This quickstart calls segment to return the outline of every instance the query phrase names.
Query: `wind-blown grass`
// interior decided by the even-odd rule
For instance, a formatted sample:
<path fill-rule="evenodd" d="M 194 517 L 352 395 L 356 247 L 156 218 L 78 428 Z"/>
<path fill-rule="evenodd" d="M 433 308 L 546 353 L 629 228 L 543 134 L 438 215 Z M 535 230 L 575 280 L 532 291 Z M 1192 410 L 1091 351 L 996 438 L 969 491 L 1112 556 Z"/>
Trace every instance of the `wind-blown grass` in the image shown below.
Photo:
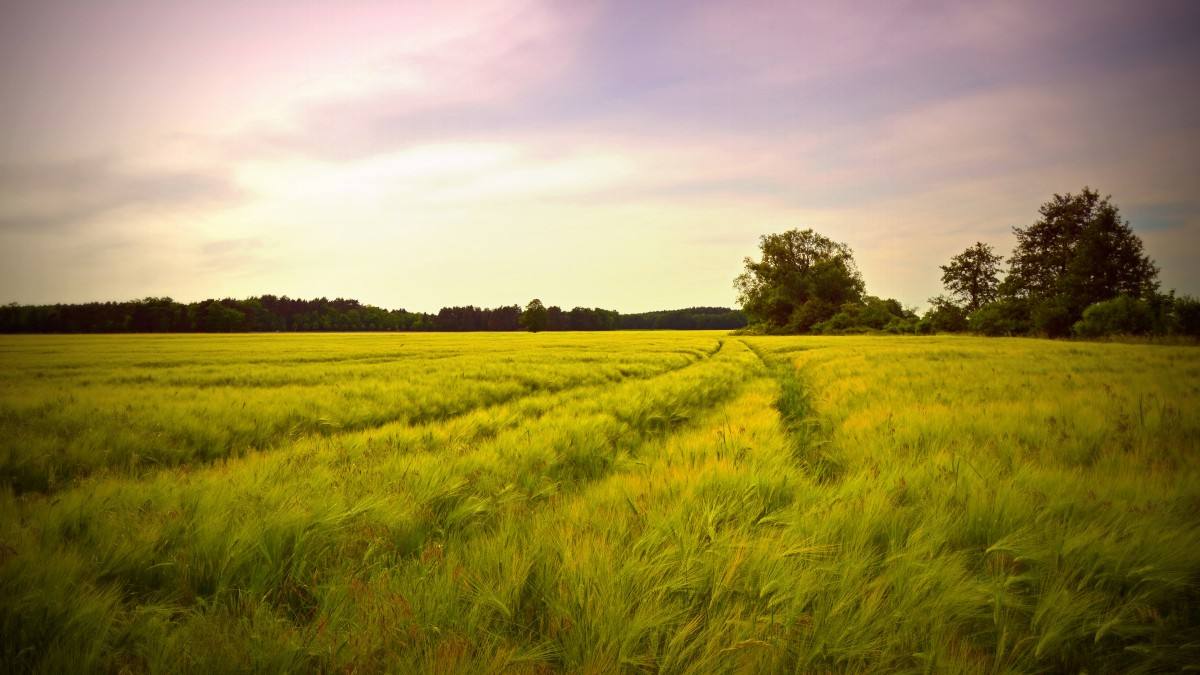
<path fill-rule="evenodd" d="M 336 387 L 385 387 L 401 403 L 411 382 L 437 373 L 467 400 L 428 415 L 380 407 L 380 422 L 275 438 L 259 451 L 208 456 L 185 449 L 166 467 L 97 462 L 40 492 L 10 483 L 0 493 L 0 661 L 6 670 L 473 672 L 739 672 L 910 671 L 991 672 L 1176 670 L 1199 661 L 1200 499 L 1200 359 L 1194 349 L 949 338 L 736 338 L 713 333 L 424 337 L 418 348 L 388 350 L 412 336 L 249 336 L 253 349 L 134 338 L 109 368 L 81 357 L 96 346 L 6 340 L 4 376 L 20 388 L 32 372 L 66 365 L 115 410 L 130 390 L 112 378 L 167 378 L 139 386 L 166 393 L 190 378 L 241 378 L 237 392 L 280 390 L 251 383 L 250 362 L 263 364 L 263 378 L 327 378 Z M 470 381 L 509 382 L 526 382 L 516 395 L 493 399 L 470 392 Z M 239 423 L 237 414 L 206 418 L 211 426 Z"/>
<path fill-rule="evenodd" d="M 649 333 L 625 340 L 552 335 L 531 348 L 528 334 L 499 334 L 486 341 L 446 335 L 243 336 L 125 336 L 9 337 L 3 343 L 0 376 L 0 474 L 18 490 L 50 490 L 59 482 L 103 468 L 126 471 L 211 460 L 277 446 L 304 435 L 341 433 L 390 423 L 435 421 L 535 393 L 655 375 L 705 357 L 715 342 L 711 336 L 669 341 Z"/>

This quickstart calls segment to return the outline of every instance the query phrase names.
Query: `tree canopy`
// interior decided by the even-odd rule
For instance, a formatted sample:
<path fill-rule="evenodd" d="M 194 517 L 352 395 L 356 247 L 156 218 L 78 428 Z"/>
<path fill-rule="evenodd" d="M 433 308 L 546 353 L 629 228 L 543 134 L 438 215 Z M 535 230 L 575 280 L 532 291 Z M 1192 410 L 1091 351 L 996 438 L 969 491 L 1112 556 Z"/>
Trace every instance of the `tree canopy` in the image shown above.
<path fill-rule="evenodd" d="M 1088 305 L 1123 295 L 1145 299 L 1156 291 L 1158 269 L 1143 250 L 1143 244 L 1108 196 L 1102 198 L 1097 191 L 1085 186 L 1079 194 L 1056 194 L 1039 209 L 1040 219 L 1026 228 L 1014 227 L 1017 243 L 1010 260 L 1010 269 L 1002 289 L 1004 295 L 1040 302 L 1055 299 L 1072 315 L 1079 316 Z"/>
<path fill-rule="evenodd" d="M 1013 227 L 1016 241 L 1005 280 L 996 285 L 1000 259 L 987 245 L 978 243 L 942 267 L 944 284 L 956 306 L 967 315 L 967 328 L 988 335 L 1096 336 L 1111 334 L 1183 333 L 1194 334 L 1187 319 L 1196 301 L 1158 292 L 1158 268 L 1144 252 L 1143 243 L 1109 197 L 1085 186 L 1079 193 L 1056 194 L 1039 208 L 1039 218 L 1028 227 Z M 935 309 L 943 326 L 953 315 L 953 310 L 942 301 Z"/>
<path fill-rule="evenodd" d="M 999 284 L 1000 263 L 1004 257 L 996 254 L 990 245 L 982 242 L 978 242 L 950 260 L 949 264 L 941 266 L 943 284 L 952 297 L 960 302 L 965 311 L 973 312 L 986 303 L 996 300 Z"/>
<path fill-rule="evenodd" d="M 1158 293 L 1158 268 L 1144 252 L 1142 242 L 1112 200 L 1087 186 L 1077 194 L 1056 194 L 1039 208 L 1039 219 L 1027 227 L 1013 227 L 1017 241 L 1003 280 L 1002 257 L 989 244 L 978 241 L 939 267 L 946 294 L 932 298 L 923 317 L 894 300 L 868 295 L 849 247 L 808 229 L 766 235 L 760 238 L 760 259 L 744 258 L 745 271 L 733 281 L 743 310 L 758 331 L 778 333 L 845 333 L 875 331 L 909 333 L 972 331 L 990 335 L 1096 336 L 1118 333 L 1195 335 L 1200 332 L 1200 303 L 1194 298 Z"/>
<path fill-rule="evenodd" d="M 850 249 L 846 244 L 836 242 L 810 229 L 764 235 L 760 240 L 761 259 L 744 258 L 745 271 L 735 279 L 734 284 L 739 293 L 739 302 L 748 316 L 773 331 L 794 332 L 808 332 L 814 325 L 832 318 L 845 304 L 861 302 L 865 286 Z"/>
<path fill-rule="evenodd" d="M 546 309 L 541 300 L 535 298 L 528 303 L 520 317 L 520 325 L 530 332 L 538 332 L 544 330 L 547 324 L 548 314 Z"/>

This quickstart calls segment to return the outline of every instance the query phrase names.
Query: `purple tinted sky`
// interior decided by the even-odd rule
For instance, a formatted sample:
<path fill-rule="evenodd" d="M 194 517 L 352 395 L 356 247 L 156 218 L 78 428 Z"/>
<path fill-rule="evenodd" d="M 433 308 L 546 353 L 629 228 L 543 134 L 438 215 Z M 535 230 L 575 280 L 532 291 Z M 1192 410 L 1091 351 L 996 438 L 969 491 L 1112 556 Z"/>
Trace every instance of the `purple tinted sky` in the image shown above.
<path fill-rule="evenodd" d="M 938 264 L 978 239 L 1009 251 L 1012 225 L 1027 225 L 1048 196 L 1090 185 L 1113 195 L 1162 267 L 1164 286 L 1200 293 L 1200 99 L 1200 4 L 1192 2 L 566 3 L 229 2 L 65 1 L 5 2 L 0 15 L 0 301 L 43 302 L 168 295 L 187 300 L 216 295 L 345 295 L 392 307 L 430 310 L 446 304 L 521 302 L 536 295 L 554 304 L 607 306 L 629 311 L 734 301 L 730 282 L 762 233 L 811 226 L 854 247 L 871 291 L 917 305 L 940 290 Z"/>

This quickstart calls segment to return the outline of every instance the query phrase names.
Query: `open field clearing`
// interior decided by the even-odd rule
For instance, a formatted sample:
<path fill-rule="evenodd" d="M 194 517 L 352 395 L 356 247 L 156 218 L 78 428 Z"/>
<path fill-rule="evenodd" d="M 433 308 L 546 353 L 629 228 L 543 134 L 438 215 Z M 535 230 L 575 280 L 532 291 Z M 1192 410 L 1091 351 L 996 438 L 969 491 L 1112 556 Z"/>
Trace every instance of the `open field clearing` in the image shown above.
<path fill-rule="evenodd" d="M 1196 348 L 953 337 L 739 337 L 716 332 L 2 337 L 0 347 L 0 658 L 6 671 L 225 672 L 234 671 L 457 672 L 1129 672 L 1174 671 L 1200 663 L 1200 355 Z"/>

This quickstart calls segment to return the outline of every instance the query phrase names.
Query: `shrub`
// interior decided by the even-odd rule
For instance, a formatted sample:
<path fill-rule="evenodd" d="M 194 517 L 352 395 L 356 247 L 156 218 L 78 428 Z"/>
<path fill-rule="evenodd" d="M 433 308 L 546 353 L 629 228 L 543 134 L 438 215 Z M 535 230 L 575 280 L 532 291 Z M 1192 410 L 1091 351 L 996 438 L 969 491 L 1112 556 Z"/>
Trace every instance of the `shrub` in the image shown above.
<path fill-rule="evenodd" d="M 955 304 L 949 299 L 943 296 L 937 296 L 929 300 L 931 306 L 922 319 L 918 330 L 925 333 L 944 332 L 962 332 L 968 328 L 967 315 L 963 308 Z"/>
<path fill-rule="evenodd" d="M 839 334 L 856 327 L 856 321 L 854 316 L 846 311 L 841 311 L 829 319 L 813 326 L 813 332 L 829 335 L 830 334 Z"/>
<path fill-rule="evenodd" d="M 893 334 L 911 334 L 917 332 L 918 319 L 912 318 L 908 318 L 894 317 L 883 327 L 885 332 Z"/>
<path fill-rule="evenodd" d="M 817 298 L 813 298 L 795 307 L 789 317 L 787 324 L 782 327 L 782 331 L 772 331 L 793 334 L 798 334 L 810 332 L 818 332 L 817 324 L 828 319 L 835 313 L 836 308 L 829 303 Z"/>
<path fill-rule="evenodd" d="M 1051 338 L 1065 337 L 1070 335 L 1078 314 L 1072 311 L 1062 299 L 1055 298 L 1036 303 L 1032 309 L 1031 315 L 1032 329 L 1036 332 Z"/>
<path fill-rule="evenodd" d="M 901 332 L 915 332 L 916 314 L 906 309 L 896 299 L 884 299 L 868 296 L 861 302 L 845 303 L 829 318 L 812 326 L 812 332 L 830 335 L 834 334 L 861 333 L 872 331 Z"/>
<path fill-rule="evenodd" d="M 1200 299 L 1189 296 L 1181 296 L 1174 299 L 1172 310 L 1172 328 L 1174 333 L 1196 337 L 1200 337 Z"/>
<path fill-rule="evenodd" d="M 858 314 L 858 325 L 867 328 L 877 330 L 885 329 L 892 320 L 906 318 L 906 313 L 899 301 L 892 299 L 885 299 L 869 296 L 865 299 Z"/>
<path fill-rule="evenodd" d="M 975 332 L 990 336 L 1013 335 L 1027 334 L 1031 328 L 1030 315 L 1028 305 L 1025 301 L 1019 299 L 1007 298 L 990 303 L 977 310 L 968 317 L 968 327 Z"/>
<path fill-rule="evenodd" d="M 1110 300 L 1094 303 L 1084 310 L 1082 319 L 1074 324 L 1073 329 L 1074 334 L 1080 337 L 1098 337 L 1110 335 L 1143 335 L 1151 332 L 1154 325 L 1154 314 L 1147 302 L 1123 295 Z"/>

